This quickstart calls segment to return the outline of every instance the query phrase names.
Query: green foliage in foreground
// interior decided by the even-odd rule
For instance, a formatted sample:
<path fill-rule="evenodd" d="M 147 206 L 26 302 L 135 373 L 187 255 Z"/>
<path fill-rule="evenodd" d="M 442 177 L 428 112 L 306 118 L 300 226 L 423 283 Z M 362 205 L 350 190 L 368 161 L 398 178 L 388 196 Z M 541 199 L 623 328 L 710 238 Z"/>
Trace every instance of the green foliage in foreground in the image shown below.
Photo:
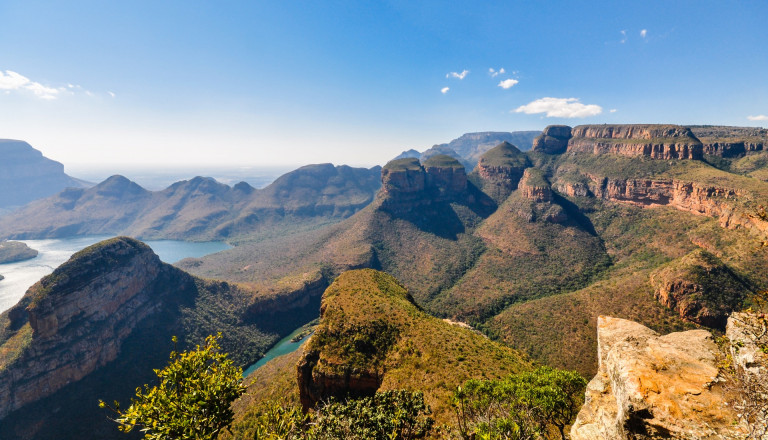
<path fill-rule="evenodd" d="M 137 388 L 136 397 L 129 408 L 122 412 L 117 401 L 115 407 L 111 408 L 118 416 L 115 420 L 119 425 L 120 430 L 127 433 L 138 427 L 143 433 L 146 440 L 214 440 L 220 432 L 231 424 L 234 414 L 230 407 L 232 402 L 244 393 L 245 389 L 242 385 L 242 369 L 235 366 L 225 353 L 220 353 L 218 342 L 219 336 L 207 336 L 205 346 L 197 346 L 195 350 L 179 353 L 171 351 L 169 364 L 163 370 L 155 370 L 159 380 L 159 385 L 151 387 Z M 101 400 L 98 405 L 103 408 L 109 407 Z"/>
<path fill-rule="evenodd" d="M 341 401 L 330 401 L 319 407 L 315 413 L 305 414 L 297 407 L 287 407 L 274 403 L 268 404 L 258 414 L 245 432 L 236 432 L 236 438 L 252 438 L 256 440 L 327 440 L 336 439 L 365 440 L 408 440 L 425 438 L 431 433 L 434 422 L 421 392 L 412 392 L 401 390 L 378 392 L 371 397 Z"/>
<path fill-rule="evenodd" d="M 562 439 L 565 440 L 565 428 L 573 420 L 582 404 L 586 380 L 576 372 L 555 369 L 548 367 L 541 367 L 534 371 L 515 374 L 500 380 L 469 380 L 454 393 L 453 402 L 457 418 L 457 425 L 462 438 L 533 440 L 547 437 L 547 433 L 556 429 Z"/>

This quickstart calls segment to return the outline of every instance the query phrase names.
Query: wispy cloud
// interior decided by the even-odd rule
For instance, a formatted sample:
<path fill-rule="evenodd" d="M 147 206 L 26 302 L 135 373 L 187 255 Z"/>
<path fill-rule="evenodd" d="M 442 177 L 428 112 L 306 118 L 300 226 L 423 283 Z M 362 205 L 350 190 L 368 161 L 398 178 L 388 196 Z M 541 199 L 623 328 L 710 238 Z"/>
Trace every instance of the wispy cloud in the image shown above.
<path fill-rule="evenodd" d="M 753 121 L 768 121 L 768 115 L 757 115 L 753 116 L 751 115 L 747 117 L 748 120 Z"/>
<path fill-rule="evenodd" d="M 456 72 L 451 72 L 447 74 L 446 73 L 446 78 L 455 78 L 461 80 L 462 80 L 466 77 L 469 72 L 468 70 L 464 70 L 460 73 Z"/>
<path fill-rule="evenodd" d="M 609 112 L 612 113 L 616 113 L 617 111 L 617 109 L 610 109 Z"/>
<path fill-rule="evenodd" d="M 29 91 L 39 98 L 49 100 L 56 99 L 62 90 L 46 86 L 38 82 L 35 82 L 24 76 L 14 71 L 7 70 L 4 72 L 0 70 L 0 90 L 13 91 Z"/>
<path fill-rule="evenodd" d="M 593 104 L 587 105 L 580 103 L 577 98 L 560 98 L 546 97 L 534 101 L 526 105 L 521 106 L 513 111 L 519 113 L 532 114 L 545 113 L 547 117 L 576 118 L 580 118 L 594 116 L 602 113 L 602 107 Z"/>
<path fill-rule="evenodd" d="M 498 70 L 498 71 L 492 68 L 489 68 L 489 75 L 493 78 L 501 74 L 503 74 L 506 72 L 504 68 L 503 67 Z"/>
<path fill-rule="evenodd" d="M 445 87 L 440 90 L 442 94 L 446 94 L 450 89 L 449 87 Z"/>
<path fill-rule="evenodd" d="M 498 85 L 498 87 L 500 87 L 504 89 L 508 89 L 519 83 L 519 81 L 514 79 L 505 79 L 507 80 L 502 80 Z"/>
<path fill-rule="evenodd" d="M 647 29 L 642 29 L 640 32 L 640 34 L 641 38 L 645 39 L 647 35 Z"/>
<path fill-rule="evenodd" d="M 622 38 L 620 41 L 621 45 L 622 44 L 626 43 L 627 39 L 627 31 L 625 30 L 621 30 L 620 33 L 622 34 Z"/>
<path fill-rule="evenodd" d="M 111 91 L 106 92 L 113 98 L 117 97 L 115 96 L 117 95 L 113 92 Z"/>

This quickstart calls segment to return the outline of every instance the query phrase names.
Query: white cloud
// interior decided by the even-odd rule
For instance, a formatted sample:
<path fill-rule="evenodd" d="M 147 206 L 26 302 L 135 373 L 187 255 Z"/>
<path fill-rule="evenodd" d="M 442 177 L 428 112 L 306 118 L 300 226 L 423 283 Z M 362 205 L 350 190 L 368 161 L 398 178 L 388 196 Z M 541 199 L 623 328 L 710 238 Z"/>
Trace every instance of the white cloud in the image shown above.
<path fill-rule="evenodd" d="M 612 113 L 616 113 L 617 111 L 617 109 L 610 109 L 609 112 Z"/>
<path fill-rule="evenodd" d="M 621 30 L 622 38 L 620 41 L 621 45 L 622 44 L 626 43 L 627 40 L 626 35 L 626 30 Z"/>
<path fill-rule="evenodd" d="M 647 34 L 647 29 L 642 29 L 640 32 L 640 36 L 644 39 L 646 38 Z"/>
<path fill-rule="evenodd" d="M 761 115 L 751 116 L 751 115 L 747 117 L 748 120 L 753 121 L 768 121 L 768 115 Z"/>
<path fill-rule="evenodd" d="M 450 89 L 449 87 L 445 87 L 441 89 L 441 93 L 444 94 L 446 94 Z"/>
<path fill-rule="evenodd" d="M 42 99 L 50 100 L 55 99 L 61 90 L 45 86 L 40 83 L 32 81 L 28 78 L 22 75 L 7 69 L 4 74 L 2 70 L 0 73 L 0 90 L 4 90 L 8 91 L 15 90 L 25 90 L 30 91 L 38 97 Z"/>
<path fill-rule="evenodd" d="M 116 98 L 114 97 L 116 96 L 114 92 L 110 91 L 108 91 L 108 93 L 112 98 Z"/>
<path fill-rule="evenodd" d="M 491 68 L 489 68 L 489 75 L 493 78 L 494 78 L 499 75 L 505 73 L 505 69 L 503 67 L 496 71 L 495 69 Z"/>
<path fill-rule="evenodd" d="M 461 73 L 453 72 L 446 74 L 446 78 L 455 78 L 461 80 L 462 80 L 466 77 L 469 72 L 468 70 L 463 70 Z"/>
<path fill-rule="evenodd" d="M 580 118 L 594 116 L 602 113 L 602 107 L 593 104 L 587 105 L 580 103 L 577 98 L 558 98 L 546 97 L 534 101 L 526 105 L 521 106 L 513 111 L 519 113 L 531 114 L 546 113 L 546 117 L 576 118 Z"/>
<path fill-rule="evenodd" d="M 518 83 L 520 81 L 513 79 L 505 79 L 507 80 L 502 80 L 498 85 L 498 87 L 500 87 L 504 89 L 508 89 L 512 87 Z"/>

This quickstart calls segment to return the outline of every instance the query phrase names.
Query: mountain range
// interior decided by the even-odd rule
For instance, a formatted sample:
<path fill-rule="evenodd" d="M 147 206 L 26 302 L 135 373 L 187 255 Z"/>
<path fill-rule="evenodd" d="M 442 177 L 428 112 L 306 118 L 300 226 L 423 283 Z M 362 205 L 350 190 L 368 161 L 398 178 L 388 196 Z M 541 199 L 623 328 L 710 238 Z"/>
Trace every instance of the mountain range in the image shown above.
<path fill-rule="evenodd" d="M 579 371 L 585 377 L 608 375 L 598 356 L 597 325 L 617 324 L 600 315 L 634 321 L 649 328 L 638 332 L 653 345 L 658 333 L 704 328 L 724 333 L 730 315 L 750 305 L 755 294 L 767 289 L 768 191 L 766 132 L 738 127 L 628 124 L 547 127 L 525 152 L 505 140 L 480 155 L 473 170 L 452 155 L 436 154 L 423 159 L 403 156 L 371 170 L 321 165 L 295 170 L 261 191 L 240 184 L 230 187 L 202 177 L 177 184 L 153 193 L 117 176 L 89 189 L 68 191 L 21 209 L 31 217 L 0 218 L 2 236 L 130 231 L 149 237 L 234 238 L 235 248 L 201 258 L 183 260 L 174 267 L 160 263 L 139 241 L 120 237 L 85 250 L 30 289 L 18 305 L 0 316 L 0 387 L 6 387 L 0 407 L 0 437 L 43 438 L 47 429 L 61 429 L 70 438 L 83 438 L 71 420 L 68 401 L 103 392 L 106 399 L 126 397 L 169 349 L 161 343 L 177 332 L 188 345 L 219 329 L 231 334 L 224 347 L 242 365 L 252 362 L 266 346 L 321 312 L 320 326 L 304 350 L 274 361 L 249 379 L 252 392 L 287 398 L 308 407 L 318 400 L 350 392 L 366 396 L 374 390 L 422 387 L 440 422 L 451 423 L 447 397 L 465 378 L 492 378 L 540 364 Z M 237 403 L 236 432 L 248 433 L 250 416 L 263 399 L 256 396 Z M 136 375 L 109 386 L 107 380 L 135 367 Z M 707 349 L 712 341 L 697 332 Z M 41 386 L 53 392 L 41 399 Z M 102 438 L 112 439 L 105 424 Z"/>

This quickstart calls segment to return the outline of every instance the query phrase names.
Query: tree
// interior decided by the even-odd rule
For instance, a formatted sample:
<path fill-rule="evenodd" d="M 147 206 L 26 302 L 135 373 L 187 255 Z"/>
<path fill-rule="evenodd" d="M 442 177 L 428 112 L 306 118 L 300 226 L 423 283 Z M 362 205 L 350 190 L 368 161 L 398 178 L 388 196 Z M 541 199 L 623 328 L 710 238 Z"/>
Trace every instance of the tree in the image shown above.
<path fill-rule="evenodd" d="M 459 432 L 462 438 L 468 439 L 474 436 L 490 439 L 503 439 L 526 440 L 540 438 L 552 429 L 557 429 L 561 439 L 565 439 L 565 428 L 575 417 L 583 400 L 583 391 L 587 381 L 576 372 L 559 370 L 548 367 L 541 367 L 534 371 L 511 375 L 501 380 L 469 380 L 454 393 L 453 404 L 457 417 Z"/>
<path fill-rule="evenodd" d="M 232 402 L 244 393 L 245 389 L 242 384 L 242 369 L 234 365 L 220 349 L 218 341 L 222 334 L 207 336 L 205 346 L 198 345 L 195 350 L 179 353 L 171 351 L 169 364 L 161 370 L 154 370 L 160 383 L 152 387 L 137 388 L 136 397 L 131 399 L 132 405 L 123 412 L 116 401 L 113 408 L 100 401 L 100 407 L 110 409 L 118 415 L 115 419 L 122 432 L 130 432 L 137 428 L 144 433 L 144 438 L 148 440 L 211 440 L 232 423 L 234 415 L 230 407 Z M 178 338 L 172 337 L 174 345 Z"/>

